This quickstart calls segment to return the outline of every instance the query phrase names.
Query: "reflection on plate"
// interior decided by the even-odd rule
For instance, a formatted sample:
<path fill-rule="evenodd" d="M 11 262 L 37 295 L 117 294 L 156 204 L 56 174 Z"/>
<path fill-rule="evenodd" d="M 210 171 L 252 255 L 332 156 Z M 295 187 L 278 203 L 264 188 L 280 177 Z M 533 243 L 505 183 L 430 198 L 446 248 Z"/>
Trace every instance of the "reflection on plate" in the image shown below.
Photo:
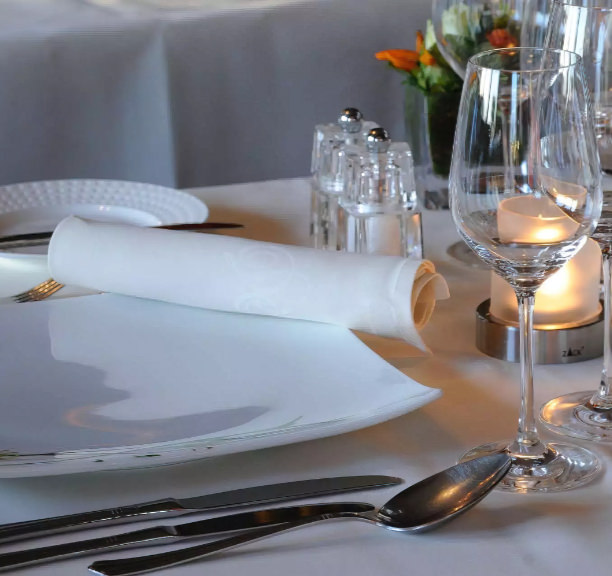
<path fill-rule="evenodd" d="M 0 477 L 45 475 L 162 465 L 290 443 L 328 436 L 372 425 L 411 411 L 437 398 L 441 391 L 421 386 L 380 358 L 347 329 L 317 323 L 210 311 L 108 294 L 30 304 L 0 306 L 0 322 L 3 326 L 0 359 L 3 401 L 0 405 Z"/>
<path fill-rule="evenodd" d="M 141 226 L 152 226 L 164 224 L 202 222 L 208 217 L 208 210 L 204 203 L 187 193 L 164 187 L 142 183 L 106 180 L 80 180 L 76 179 L 26 183 L 0 187 L 0 236 L 52 230 L 66 216 L 73 215 L 96 220 L 128 223 Z M 26 249 L 12 250 L 10 254 L 21 255 L 46 253 L 46 246 Z"/>

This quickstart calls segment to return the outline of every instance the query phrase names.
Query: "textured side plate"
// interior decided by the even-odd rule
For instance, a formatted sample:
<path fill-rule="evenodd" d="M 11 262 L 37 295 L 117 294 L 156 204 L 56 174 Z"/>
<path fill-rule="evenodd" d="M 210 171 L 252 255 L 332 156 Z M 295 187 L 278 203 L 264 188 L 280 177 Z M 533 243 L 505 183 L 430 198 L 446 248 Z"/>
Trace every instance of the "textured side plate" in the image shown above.
<path fill-rule="evenodd" d="M 60 180 L 17 184 L 0 188 L 0 235 L 5 235 L 52 230 L 58 222 L 69 215 L 73 215 L 96 220 L 122 222 L 143 226 L 179 223 L 204 222 L 208 215 L 208 210 L 204 203 L 187 193 L 164 187 L 141 183 L 105 180 Z M 46 253 L 46 247 L 1 252 L 5 254 L 22 255 Z"/>

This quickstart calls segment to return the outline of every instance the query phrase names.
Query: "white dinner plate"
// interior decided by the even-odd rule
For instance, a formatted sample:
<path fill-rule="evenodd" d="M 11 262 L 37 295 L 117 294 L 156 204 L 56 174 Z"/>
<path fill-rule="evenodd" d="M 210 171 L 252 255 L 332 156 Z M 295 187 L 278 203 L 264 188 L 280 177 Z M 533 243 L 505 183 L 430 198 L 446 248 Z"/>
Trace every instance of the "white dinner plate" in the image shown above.
<path fill-rule="evenodd" d="M 0 187 L 0 236 L 47 231 L 52 230 L 65 217 L 74 215 L 95 220 L 119 222 L 143 226 L 152 226 L 166 224 L 204 222 L 208 215 L 208 209 L 204 203 L 190 194 L 169 188 L 149 184 L 123 181 L 74 179 L 23 183 Z M 3 255 L 23 256 L 46 253 L 47 248 L 43 247 L 2 251 Z"/>
<path fill-rule="evenodd" d="M 409 412 L 437 398 L 442 392 L 420 385 L 383 360 L 347 329 L 318 323 L 211 311 L 116 295 L 106 294 L 0 307 L 0 380 L 3 386 L 0 407 L 0 477 L 24 477 L 163 465 L 324 437 L 366 427 Z"/>

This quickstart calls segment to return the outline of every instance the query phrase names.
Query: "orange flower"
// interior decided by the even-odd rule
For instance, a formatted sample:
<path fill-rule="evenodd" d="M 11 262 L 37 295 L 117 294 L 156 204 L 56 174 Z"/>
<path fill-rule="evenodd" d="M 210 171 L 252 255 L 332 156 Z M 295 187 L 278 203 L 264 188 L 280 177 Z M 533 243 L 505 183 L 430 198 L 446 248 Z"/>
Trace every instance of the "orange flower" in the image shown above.
<path fill-rule="evenodd" d="M 375 53 L 375 57 L 380 60 L 384 60 L 388 61 L 396 68 L 410 72 L 418 65 L 419 57 L 418 52 L 404 49 L 392 49 Z"/>
<path fill-rule="evenodd" d="M 424 65 L 428 66 L 432 66 L 436 64 L 436 60 L 434 58 L 431 54 L 431 53 L 424 49 L 421 53 L 419 59 L 420 62 Z"/>
<path fill-rule="evenodd" d="M 511 48 L 517 45 L 516 39 L 507 31 L 509 30 L 498 28 L 500 29 L 494 29 L 486 34 L 487 39 L 491 45 L 495 48 Z"/>
<path fill-rule="evenodd" d="M 416 36 L 416 52 L 421 53 L 422 50 L 424 46 L 424 36 L 422 32 L 423 31 L 418 30 Z"/>

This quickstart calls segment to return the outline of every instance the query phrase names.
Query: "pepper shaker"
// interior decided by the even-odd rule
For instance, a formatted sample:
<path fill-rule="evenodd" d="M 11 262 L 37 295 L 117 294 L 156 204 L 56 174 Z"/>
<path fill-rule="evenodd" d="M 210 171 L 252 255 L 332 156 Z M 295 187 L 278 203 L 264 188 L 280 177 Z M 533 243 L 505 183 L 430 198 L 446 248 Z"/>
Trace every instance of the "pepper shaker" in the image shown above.
<path fill-rule="evenodd" d="M 376 128 L 369 131 L 364 147 L 355 146 L 345 148 L 344 169 L 345 177 L 343 191 L 339 203 L 342 213 L 339 237 L 342 250 L 351 252 L 392 255 L 421 260 L 423 253 L 421 217 L 417 195 L 412 154 L 409 145 L 404 142 L 392 142 L 385 128 Z"/>

